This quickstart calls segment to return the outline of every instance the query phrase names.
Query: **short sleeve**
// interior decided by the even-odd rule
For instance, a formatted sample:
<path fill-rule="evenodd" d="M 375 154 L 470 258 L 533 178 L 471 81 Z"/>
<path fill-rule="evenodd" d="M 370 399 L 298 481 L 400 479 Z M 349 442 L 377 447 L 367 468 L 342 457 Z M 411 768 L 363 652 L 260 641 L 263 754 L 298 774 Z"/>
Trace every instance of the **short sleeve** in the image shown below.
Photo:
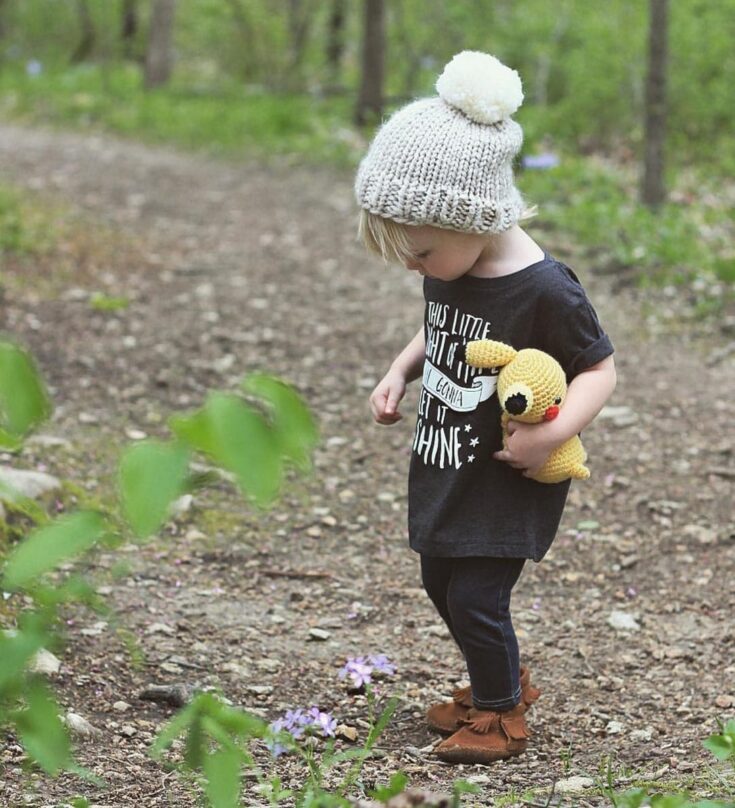
<path fill-rule="evenodd" d="M 537 335 L 540 346 L 560 363 L 566 374 L 568 383 L 581 372 L 613 354 L 614 348 L 580 282 L 572 270 L 564 265 L 559 264 L 552 283 L 546 289 L 540 299 L 536 317 Z"/>

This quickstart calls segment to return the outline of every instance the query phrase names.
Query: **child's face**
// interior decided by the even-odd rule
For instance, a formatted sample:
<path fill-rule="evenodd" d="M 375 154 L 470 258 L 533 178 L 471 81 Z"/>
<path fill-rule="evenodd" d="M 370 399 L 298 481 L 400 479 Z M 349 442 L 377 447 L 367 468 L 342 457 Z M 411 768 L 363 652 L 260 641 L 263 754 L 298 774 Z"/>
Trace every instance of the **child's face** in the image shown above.
<path fill-rule="evenodd" d="M 487 245 L 487 238 L 480 234 L 464 233 L 424 225 L 406 227 L 406 233 L 412 252 L 412 257 L 404 263 L 407 269 L 417 271 L 421 274 L 444 281 L 454 280 L 469 272 L 477 262 L 483 250 Z"/>

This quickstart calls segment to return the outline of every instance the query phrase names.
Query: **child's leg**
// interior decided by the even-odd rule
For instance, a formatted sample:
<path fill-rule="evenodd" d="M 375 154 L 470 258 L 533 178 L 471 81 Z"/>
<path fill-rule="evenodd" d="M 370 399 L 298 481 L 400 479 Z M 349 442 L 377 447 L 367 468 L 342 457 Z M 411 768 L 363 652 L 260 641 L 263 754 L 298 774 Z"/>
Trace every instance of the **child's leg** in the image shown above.
<path fill-rule="evenodd" d="M 511 710 L 520 700 L 521 692 L 518 642 L 511 622 L 510 607 L 511 591 L 521 574 L 525 561 L 521 558 L 496 558 L 472 557 L 453 559 L 446 594 L 446 601 L 453 630 L 464 653 L 472 688 L 473 705 L 480 710 Z"/>
<path fill-rule="evenodd" d="M 457 559 L 442 557 L 432 557 L 421 554 L 420 558 L 422 582 L 425 590 L 442 618 L 446 624 L 460 651 L 464 654 L 460 640 L 454 629 L 447 602 L 447 594 L 452 574 L 453 564 Z"/>

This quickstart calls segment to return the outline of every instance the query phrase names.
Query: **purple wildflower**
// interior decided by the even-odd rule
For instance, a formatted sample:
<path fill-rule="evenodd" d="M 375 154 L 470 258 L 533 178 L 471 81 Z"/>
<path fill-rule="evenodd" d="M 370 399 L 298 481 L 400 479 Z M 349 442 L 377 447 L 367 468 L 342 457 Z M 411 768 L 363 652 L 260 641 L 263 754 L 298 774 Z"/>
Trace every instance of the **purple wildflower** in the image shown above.
<path fill-rule="evenodd" d="M 371 674 L 374 667 L 362 656 L 357 657 L 350 657 L 339 673 L 339 678 L 343 679 L 347 676 L 351 677 L 354 687 L 359 688 L 371 682 Z"/>
<path fill-rule="evenodd" d="M 559 157 L 555 154 L 549 152 L 536 155 L 527 155 L 522 158 L 522 164 L 524 168 L 544 170 L 553 168 L 559 165 Z"/>
<path fill-rule="evenodd" d="M 311 720 L 310 725 L 316 729 L 320 729 L 325 737 L 330 736 L 334 736 L 337 724 L 337 721 L 329 714 L 321 711 L 316 707 L 312 707 L 309 711 L 308 715 Z"/>
<path fill-rule="evenodd" d="M 395 666 L 390 662 L 385 654 L 378 654 L 376 655 L 370 655 L 368 658 L 374 669 L 376 671 L 384 674 L 391 675 L 395 673 Z"/>

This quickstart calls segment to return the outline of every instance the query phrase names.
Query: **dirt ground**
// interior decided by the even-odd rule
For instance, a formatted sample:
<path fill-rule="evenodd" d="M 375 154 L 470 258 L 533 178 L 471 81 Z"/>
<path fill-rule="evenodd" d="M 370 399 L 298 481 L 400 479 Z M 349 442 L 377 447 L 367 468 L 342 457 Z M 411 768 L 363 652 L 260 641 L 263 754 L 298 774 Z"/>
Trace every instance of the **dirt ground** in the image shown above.
<path fill-rule="evenodd" d="M 85 230 L 112 246 L 85 261 L 85 273 L 64 278 L 16 278 L 5 291 L 1 327 L 31 347 L 53 392 L 57 410 L 43 432 L 69 441 L 57 447 L 31 443 L 12 463 L 23 468 L 44 468 L 103 498 L 114 483 L 116 456 L 132 435 L 166 436 L 166 417 L 201 404 L 207 389 L 232 387 L 247 371 L 266 370 L 294 383 L 317 416 L 323 433 L 312 478 L 293 481 L 277 506 L 265 515 L 252 511 L 226 483 L 195 496 L 192 508 L 147 545 L 97 557 L 92 571 L 123 625 L 136 636 L 145 659 L 137 667 L 111 623 L 82 610 L 70 616 L 56 685 L 63 707 L 86 717 L 101 734 L 77 741 L 78 760 L 108 782 L 104 789 L 72 777 L 22 776 L 20 747 L 6 735 L 0 784 L 2 805 L 50 806 L 84 793 L 96 806 L 194 806 L 192 787 L 147 754 L 151 739 L 174 709 L 137 697 L 150 682 L 216 686 L 233 702 L 274 720 L 287 709 L 317 705 L 365 737 L 365 698 L 351 695 L 336 675 L 348 656 L 384 652 L 397 666 L 396 675 L 378 684 L 382 695 L 400 695 L 400 707 L 362 776 L 367 789 L 403 768 L 412 785 L 447 790 L 455 778 L 473 779 L 483 790 L 469 802 L 482 806 L 514 793 L 542 806 L 552 783 L 576 775 L 600 778 L 610 755 L 612 782 L 622 790 L 642 780 L 722 798 L 735 788 L 700 742 L 735 712 L 735 532 L 732 509 L 735 450 L 731 411 L 735 377 L 732 359 L 715 353 L 733 337 L 716 322 L 695 328 L 655 316 L 677 302 L 665 293 L 623 288 L 531 223 L 527 230 L 548 249 L 578 271 L 616 347 L 618 386 L 608 412 L 584 433 L 593 479 L 574 486 L 555 544 L 540 565 L 528 562 L 515 592 L 513 614 L 523 659 L 543 694 L 528 717 L 534 736 L 525 755 L 491 767 L 446 765 L 429 756 L 434 737 L 421 718 L 426 707 L 465 681 L 460 658 L 420 585 L 417 556 L 407 546 L 405 490 L 417 392 L 414 384 L 403 406 L 404 420 L 389 429 L 371 423 L 366 398 L 393 358 L 421 325 L 421 279 L 367 257 L 355 240 L 351 176 L 328 169 L 229 163 L 92 136 L 53 133 L 1 125 L 0 171 L 6 179 L 65 205 Z M 130 298 L 128 308 L 104 312 L 89 306 L 93 291 Z M 290 758 L 263 764 L 298 786 L 300 767 Z M 623 632 L 607 622 L 616 609 L 635 616 L 637 628 Z M 573 798 L 576 805 L 610 804 L 592 792 Z M 249 779 L 245 805 L 261 805 Z M 325 640 L 309 639 L 313 627 L 327 631 Z M 121 557 L 129 574 L 114 576 Z"/>

